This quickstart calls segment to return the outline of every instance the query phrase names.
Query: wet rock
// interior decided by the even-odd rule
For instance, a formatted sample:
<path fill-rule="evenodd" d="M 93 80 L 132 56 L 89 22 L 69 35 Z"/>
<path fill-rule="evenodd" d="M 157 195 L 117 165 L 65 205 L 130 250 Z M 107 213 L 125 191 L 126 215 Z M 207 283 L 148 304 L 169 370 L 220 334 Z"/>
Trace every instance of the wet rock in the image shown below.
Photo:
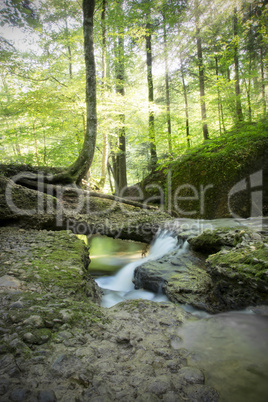
<path fill-rule="evenodd" d="M 10 309 L 19 309 L 24 307 L 24 305 L 21 301 L 17 301 L 10 304 Z"/>
<path fill-rule="evenodd" d="M 205 378 L 203 372 L 200 370 L 196 368 L 192 367 L 182 367 L 178 372 L 178 374 L 181 380 L 183 380 L 190 384 L 202 384 L 205 382 Z"/>
<path fill-rule="evenodd" d="M 26 389 L 22 388 L 17 388 L 10 392 L 9 398 L 11 401 L 18 402 L 22 402 L 26 401 L 28 396 L 30 395 L 30 391 Z"/>
<path fill-rule="evenodd" d="M 212 285 L 211 299 L 217 302 L 220 310 L 224 311 L 232 309 L 238 309 L 253 305 L 264 303 L 268 302 L 268 278 L 266 274 L 268 262 L 267 255 L 267 251 L 263 242 L 252 243 L 254 246 L 254 250 L 248 245 L 241 247 L 235 247 L 231 249 L 226 253 L 221 251 L 210 256 L 207 260 L 207 270 L 212 279 Z"/>
<path fill-rule="evenodd" d="M 186 397 L 192 402 L 215 402 L 219 401 L 220 397 L 218 392 L 214 389 L 213 388 L 206 385 L 190 385 L 185 389 Z"/>
<path fill-rule="evenodd" d="M 1 277 L 0 278 L 0 288 L 7 288 L 18 289 L 20 288 L 22 284 L 21 281 L 20 281 L 14 277 L 9 275 L 5 275 Z"/>
<path fill-rule="evenodd" d="M 56 395 L 55 395 L 54 391 L 50 390 L 41 390 L 40 392 L 39 390 L 37 397 L 39 402 L 53 402 L 57 401 Z"/>
<path fill-rule="evenodd" d="M 156 292 L 162 290 L 172 302 L 176 302 L 184 304 L 191 304 L 198 308 L 205 309 L 213 312 L 213 306 L 209 305 L 207 300 L 211 284 L 210 276 L 205 271 L 205 264 L 203 260 L 192 254 L 187 252 L 182 253 L 180 249 L 170 252 L 162 258 L 156 261 L 149 261 L 136 268 L 134 274 L 134 283 L 136 288 L 142 288 Z"/>
<path fill-rule="evenodd" d="M 38 328 L 40 328 L 44 326 L 43 320 L 41 316 L 37 315 L 32 315 L 29 317 L 24 321 L 23 322 L 24 325 L 33 327 Z"/>
<path fill-rule="evenodd" d="M 23 336 L 23 340 L 28 343 L 33 344 L 35 343 L 36 339 L 34 335 L 32 333 L 28 332 L 29 333 L 25 333 Z"/>
<path fill-rule="evenodd" d="M 170 379 L 169 381 L 168 377 L 165 377 L 161 376 L 163 377 L 158 377 L 149 383 L 148 388 L 147 386 L 147 391 L 154 394 L 159 395 L 165 394 L 170 388 Z"/>
<path fill-rule="evenodd" d="M 41 345 L 49 341 L 51 334 L 49 330 L 46 331 L 44 330 L 40 331 L 35 331 L 34 333 L 28 332 L 23 335 L 23 339 L 26 343 L 34 345 Z"/>
<path fill-rule="evenodd" d="M 3 396 L 9 389 L 9 385 L 10 383 L 8 379 L 2 379 L 4 378 L 0 379 L 0 396 Z"/>

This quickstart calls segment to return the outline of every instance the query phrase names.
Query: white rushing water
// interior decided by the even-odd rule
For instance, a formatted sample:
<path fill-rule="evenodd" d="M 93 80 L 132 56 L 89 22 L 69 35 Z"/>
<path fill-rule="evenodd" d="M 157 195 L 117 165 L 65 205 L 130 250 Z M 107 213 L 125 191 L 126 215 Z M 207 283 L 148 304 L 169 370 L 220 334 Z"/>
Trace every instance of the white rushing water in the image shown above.
<path fill-rule="evenodd" d="M 136 268 L 146 262 L 159 259 L 171 251 L 177 249 L 179 254 L 187 251 L 188 242 L 179 245 L 177 237 L 169 231 L 162 231 L 157 237 L 152 245 L 148 256 L 128 264 L 124 267 L 114 276 L 106 276 L 96 279 L 96 281 L 100 287 L 104 290 L 104 295 L 102 299 L 102 307 L 110 307 L 121 301 L 129 299 L 136 299 L 140 298 L 149 300 L 160 301 L 165 301 L 167 300 L 166 296 L 161 293 L 157 294 L 153 292 L 142 290 L 144 289 L 135 290 L 134 285 L 132 281 L 135 268 Z"/>

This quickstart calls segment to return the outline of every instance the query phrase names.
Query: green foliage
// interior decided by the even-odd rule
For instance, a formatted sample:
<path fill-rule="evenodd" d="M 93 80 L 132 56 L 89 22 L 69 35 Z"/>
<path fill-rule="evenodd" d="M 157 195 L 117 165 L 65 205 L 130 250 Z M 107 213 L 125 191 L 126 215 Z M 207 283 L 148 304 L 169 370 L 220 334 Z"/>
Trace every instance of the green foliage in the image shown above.
<path fill-rule="evenodd" d="M 210 160 L 215 153 L 209 153 L 216 143 L 223 162 L 229 151 L 239 142 L 245 151 L 248 142 L 242 144 L 241 127 L 230 130 L 236 121 L 235 107 L 236 97 L 234 89 L 234 44 L 239 46 L 242 109 L 246 122 L 258 121 L 265 113 L 267 80 L 261 76 L 261 67 L 267 66 L 267 9 L 263 3 L 245 3 L 238 9 L 239 23 L 238 37 L 233 37 L 232 7 L 226 9 L 223 1 L 200 0 L 200 19 L 205 73 L 207 116 L 210 140 L 203 144 L 200 108 L 195 30 L 195 17 L 191 4 L 184 1 L 155 1 L 145 2 L 124 0 L 124 29 L 125 97 L 119 96 L 115 90 L 117 83 L 117 31 L 122 21 L 117 11 L 118 5 L 116 1 L 109 2 L 106 15 L 107 67 L 107 76 L 104 90 L 102 78 L 102 55 L 103 43 L 101 19 L 101 2 L 95 13 L 95 54 L 98 90 L 98 135 L 94 162 L 91 169 L 94 177 L 100 178 L 104 132 L 108 135 L 111 153 L 118 134 L 120 114 L 124 112 L 127 147 L 128 183 L 133 184 L 143 179 L 149 172 L 148 110 L 144 36 L 147 11 L 150 6 L 152 21 L 152 33 L 155 127 L 157 152 L 161 168 L 182 155 L 209 155 Z M 0 61 L 0 136 L 1 162 L 25 163 L 40 166 L 67 166 L 75 161 L 83 144 L 86 121 L 85 90 L 85 77 L 81 5 L 76 0 L 47 0 L 43 2 L 20 2 L 16 0 L 5 0 L 2 12 L 2 23 L 6 29 L 10 26 L 23 27 L 24 33 L 20 42 L 13 41 L 7 30 L 0 31 L 1 40 Z M 166 29 L 166 46 L 168 61 L 173 155 L 168 154 L 168 138 L 165 84 L 165 55 L 163 26 L 164 20 Z M 187 151 L 185 104 L 182 71 L 184 76 L 188 101 L 190 143 L 192 147 L 201 145 L 193 151 Z M 256 133 L 260 133 L 260 123 L 251 125 L 244 124 L 246 142 Z M 219 68 L 216 72 L 216 57 Z"/>

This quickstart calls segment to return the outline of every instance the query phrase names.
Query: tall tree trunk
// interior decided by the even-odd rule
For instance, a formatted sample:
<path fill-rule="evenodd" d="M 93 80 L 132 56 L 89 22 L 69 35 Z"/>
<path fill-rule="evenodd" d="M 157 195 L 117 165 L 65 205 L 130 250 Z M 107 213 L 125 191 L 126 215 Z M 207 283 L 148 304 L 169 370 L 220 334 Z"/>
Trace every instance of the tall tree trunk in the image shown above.
<path fill-rule="evenodd" d="M 235 74 L 235 84 L 236 104 L 236 114 L 238 121 L 242 121 L 243 117 L 241 101 L 240 81 L 239 74 L 239 66 L 238 45 L 238 25 L 237 10 L 238 9 L 234 8 L 233 22 L 234 34 L 234 54 Z"/>
<path fill-rule="evenodd" d="M 152 171 L 156 169 L 157 163 L 156 141 L 155 136 L 154 113 L 153 107 L 154 97 L 153 81 L 152 72 L 152 36 L 151 29 L 152 29 L 150 21 L 150 10 L 147 14 L 146 33 L 146 52 L 147 74 L 148 90 L 149 112 L 149 138 L 151 158 L 151 166 L 150 167 Z"/>
<path fill-rule="evenodd" d="M 118 151 L 116 155 L 117 181 L 117 191 L 116 195 L 119 195 L 122 190 L 127 187 L 127 181 L 126 158 L 126 142 L 125 121 L 125 117 L 124 113 L 120 113 L 119 117 L 118 140 Z M 117 58 L 118 62 L 117 65 L 117 69 L 116 92 L 124 98 L 125 92 L 124 86 L 125 82 L 124 51 L 124 33 L 123 14 L 122 5 L 123 1 L 119 0 L 120 12 L 121 16 L 120 21 L 120 25 L 118 29 L 118 36 L 117 41 L 118 53 Z"/>
<path fill-rule="evenodd" d="M 184 97 L 185 105 L 185 109 L 186 127 L 186 133 L 187 145 L 189 149 L 190 147 L 190 141 L 189 122 L 189 115 L 188 104 L 187 89 L 185 81 L 183 68 L 182 61 L 182 57 L 180 58 L 181 68 L 181 76 L 182 80 Z"/>
<path fill-rule="evenodd" d="M 199 74 L 199 84 L 200 92 L 201 112 L 201 116 L 203 124 L 203 136 L 205 140 L 209 139 L 208 128 L 206 121 L 207 117 L 206 113 L 205 92 L 205 86 L 204 67 L 203 60 L 202 43 L 200 34 L 199 19 L 199 7 L 198 0 L 195 0 L 195 7 L 196 25 L 196 29 L 197 51 L 198 60 Z"/>
<path fill-rule="evenodd" d="M 80 183 L 82 179 L 87 173 L 92 163 L 94 155 L 95 149 L 97 129 L 96 100 L 96 79 L 94 55 L 93 32 L 93 18 L 95 6 L 95 0 L 83 0 L 83 21 L 84 43 L 84 48 L 86 72 L 86 102 L 87 108 L 86 127 L 86 131 L 83 146 L 77 159 L 66 172 L 66 180 L 76 181 L 76 183 Z M 60 175 L 58 179 L 62 179 Z"/>
<path fill-rule="evenodd" d="M 248 82 L 248 84 L 246 79 L 244 80 L 246 92 L 247 94 L 248 111 L 248 117 L 250 122 L 252 122 L 252 115 L 251 98 L 251 81 L 249 77 Z"/>
<path fill-rule="evenodd" d="M 217 89 L 218 105 L 218 114 L 219 124 L 220 134 L 222 134 L 222 127 L 224 132 L 225 132 L 224 120 L 223 115 L 223 111 L 221 97 L 219 86 L 217 85 Z M 218 58 L 219 57 L 215 56 L 215 66 L 217 81 L 218 84 L 219 81 L 219 73 L 218 62 Z"/>
<path fill-rule="evenodd" d="M 70 43 L 69 38 L 69 32 L 67 16 L 67 11 L 65 8 L 66 14 L 65 19 L 66 17 L 65 25 L 66 29 L 67 43 L 68 43 L 67 47 L 69 63 L 69 76 L 71 80 L 73 78 L 72 63 L 72 55 Z"/>
<path fill-rule="evenodd" d="M 166 113 L 167 117 L 168 137 L 168 145 L 169 153 L 172 154 L 172 141 L 171 124 L 170 103 L 170 99 L 169 78 L 168 62 L 167 41 L 167 36 L 166 27 L 165 14 L 163 12 L 163 18 L 164 38 L 164 47 L 165 67 L 165 76 L 166 96 Z"/>
<path fill-rule="evenodd" d="M 261 73 L 261 77 L 262 95 L 263 113 L 263 115 L 266 115 L 266 100 L 265 87 L 265 83 L 264 66 L 264 53 L 263 46 L 261 43 L 260 52 L 260 61 Z"/>
<path fill-rule="evenodd" d="M 106 18 L 107 0 L 103 0 L 102 3 L 101 24 L 102 28 L 102 85 L 103 99 L 105 99 L 106 82 L 107 74 L 107 41 L 106 22 Z M 102 154 L 102 162 L 101 175 L 101 179 L 99 184 L 102 189 L 105 184 L 106 178 L 108 158 L 108 133 L 104 128 L 103 133 Z"/>
<path fill-rule="evenodd" d="M 93 30 L 93 20 L 95 5 L 95 0 L 83 0 L 83 22 L 84 44 L 84 49 L 86 72 L 86 108 L 87 112 L 86 121 L 86 130 L 83 145 L 77 159 L 71 166 L 52 177 L 44 177 L 44 180 L 50 182 L 50 184 L 61 184 L 74 183 L 79 184 L 86 175 L 89 170 L 93 160 L 95 149 L 97 130 L 96 98 L 96 78 L 94 53 Z M 36 181 L 38 178 L 38 174 L 33 174 L 32 179 L 36 187 Z"/>

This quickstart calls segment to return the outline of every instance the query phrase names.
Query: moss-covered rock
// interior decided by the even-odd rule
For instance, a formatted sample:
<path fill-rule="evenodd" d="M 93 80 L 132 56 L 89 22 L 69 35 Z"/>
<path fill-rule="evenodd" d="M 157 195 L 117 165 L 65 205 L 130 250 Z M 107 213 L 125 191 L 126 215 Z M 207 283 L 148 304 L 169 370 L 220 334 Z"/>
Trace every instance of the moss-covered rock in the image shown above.
<path fill-rule="evenodd" d="M 166 208 L 176 216 L 187 218 L 197 218 L 210 219 L 228 217 L 235 215 L 245 218 L 251 216 L 251 190 L 257 185 L 263 193 L 263 211 L 254 211 L 254 214 L 268 215 L 268 125 L 265 120 L 256 124 L 243 124 L 218 138 L 206 141 L 201 145 L 191 149 L 174 161 L 167 164 L 146 178 L 141 184 L 145 199 L 155 197 L 164 195 Z M 232 188 L 240 182 L 240 186 L 231 194 Z"/>
<path fill-rule="evenodd" d="M 2 252 L 0 256 L 0 276 L 7 274 L 21 281 L 21 289 L 26 290 L 31 289 L 40 293 L 57 291 L 64 297 L 72 295 L 77 299 L 84 299 L 87 297 L 97 303 L 100 299 L 100 291 L 97 285 L 90 276 L 87 271 L 89 263 L 89 255 L 86 245 L 73 234 L 65 231 L 58 231 L 58 232 L 31 230 L 26 231 L 18 228 L 4 227 L 0 229 L 0 241 L 2 245 Z"/>
<path fill-rule="evenodd" d="M 268 245 L 266 236 L 248 229 L 229 229 L 225 228 L 212 231 L 205 231 L 200 235 L 189 240 L 192 248 L 208 257 L 206 261 L 206 269 L 212 280 L 212 285 L 207 303 L 214 305 L 220 311 L 243 308 L 252 305 L 263 303 L 267 303 L 268 299 Z"/>
<path fill-rule="evenodd" d="M 211 312 L 215 312 L 214 308 L 212 304 L 207 303 L 208 296 L 211 286 L 211 279 L 204 269 L 205 265 L 203 260 L 189 252 L 183 253 L 177 249 L 167 254 L 157 261 L 149 261 L 136 268 L 134 275 L 134 283 L 136 288 L 142 288 L 156 292 L 163 291 L 172 302 L 185 304 L 194 306 L 200 309 L 204 309 Z"/>
<path fill-rule="evenodd" d="M 228 251 L 224 249 L 218 253 L 210 255 L 207 261 L 207 270 L 211 277 L 213 282 L 212 299 L 217 299 L 219 304 L 223 310 L 238 309 L 251 305 L 255 305 L 268 302 L 268 244 L 261 242 L 254 242 L 249 245 L 241 247 L 236 247 Z"/>
<path fill-rule="evenodd" d="M 212 230 L 206 230 L 199 235 L 195 237 L 190 237 L 188 240 L 193 250 L 207 255 L 215 253 L 219 251 L 223 248 L 231 248 L 236 246 L 239 244 L 246 244 L 251 241 L 261 241 L 262 237 L 258 233 L 250 231 L 246 227 L 245 229 L 223 228 Z"/>

